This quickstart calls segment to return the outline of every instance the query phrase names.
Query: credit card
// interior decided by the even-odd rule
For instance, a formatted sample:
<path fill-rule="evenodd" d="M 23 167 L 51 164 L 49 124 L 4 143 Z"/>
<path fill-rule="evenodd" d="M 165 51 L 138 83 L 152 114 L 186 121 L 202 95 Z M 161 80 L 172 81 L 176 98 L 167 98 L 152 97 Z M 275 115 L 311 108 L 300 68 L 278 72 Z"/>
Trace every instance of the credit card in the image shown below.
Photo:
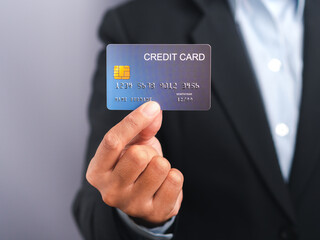
<path fill-rule="evenodd" d="M 209 110 L 211 106 L 211 46 L 207 44 L 109 44 L 107 47 L 107 64 L 106 68 L 107 84 L 107 92 L 106 96 L 107 100 L 107 108 L 111 110 L 133 110 L 148 101 L 155 101 L 159 103 L 162 110 L 183 110 L 202 111 Z"/>

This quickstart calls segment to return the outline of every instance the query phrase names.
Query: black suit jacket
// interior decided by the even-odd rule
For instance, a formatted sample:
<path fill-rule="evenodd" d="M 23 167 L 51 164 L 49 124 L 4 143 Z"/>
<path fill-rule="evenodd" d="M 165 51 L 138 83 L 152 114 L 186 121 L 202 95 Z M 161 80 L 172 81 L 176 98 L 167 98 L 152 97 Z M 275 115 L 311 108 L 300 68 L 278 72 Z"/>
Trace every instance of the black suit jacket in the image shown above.
<path fill-rule="evenodd" d="M 230 240 L 272 240 L 281 239 L 320 240 L 320 167 L 319 162 L 320 138 L 320 46 L 320 0 L 307 0 L 305 12 L 303 91 L 294 160 L 289 183 L 285 183 L 282 177 L 270 132 L 263 104 L 247 54 L 226 0 L 140 0 L 125 4 L 108 12 L 103 20 L 100 30 L 100 36 L 104 43 L 209 43 L 212 47 L 212 110 L 205 112 L 164 112 L 163 126 L 157 135 L 163 147 L 165 157 L 169 159 L 173 166 L 181 170 L 185 177 L 183 205 L 172 230 L 176 240 L 199 239 Z M 98 192 L 84 180 L 74 203 L 74 215 L 81 231 L 86 239 L 139 239 L 137 235 L 130 231 L 110 207 L 103 203 Z M 89 140 L 86 167 L 103 136 L 108 130 L 125 116 L 128 112 L 108 111 L 105 106 L 105 50 L 99 56 L 97 71 L 94 78 L 90 110 L 91 133 Z"/>

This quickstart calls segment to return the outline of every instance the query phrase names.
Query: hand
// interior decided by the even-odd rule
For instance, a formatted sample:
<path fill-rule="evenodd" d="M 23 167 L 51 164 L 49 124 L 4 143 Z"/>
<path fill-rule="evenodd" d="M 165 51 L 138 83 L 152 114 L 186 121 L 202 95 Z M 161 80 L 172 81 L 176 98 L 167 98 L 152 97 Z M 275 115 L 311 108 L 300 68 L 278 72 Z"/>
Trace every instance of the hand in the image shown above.
<path fill-rule="evenodd" d="M 172 168 L 168 160 L 164 158 L 162 153 L 161 144 L 155 136 L 161 126 L 162 120 L 162 112 L 158 103 L 154 102 L 147 102 L 129 114 L 120 122 L 108 131 L 104 137 L 88 167 L 86 175 L 88 182 L 100 191 L 103 200 L 107 205 L 118 208 L 130 216 L 134 217 L 155 225 L 161 224 L 177 214 L 180 208 L 183 196 L 182 190 L 183 182 L 183 175 L 179 170 Z"/>

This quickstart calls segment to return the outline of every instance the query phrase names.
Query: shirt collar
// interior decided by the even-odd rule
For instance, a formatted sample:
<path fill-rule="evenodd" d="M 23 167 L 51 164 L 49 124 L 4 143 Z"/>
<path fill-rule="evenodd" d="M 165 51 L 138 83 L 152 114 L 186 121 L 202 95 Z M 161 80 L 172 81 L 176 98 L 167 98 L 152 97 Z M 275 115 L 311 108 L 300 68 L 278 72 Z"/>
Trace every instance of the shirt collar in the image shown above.
<path fill-rule="evenodd" d="M 297 11 L 296 9 L 297 13 L 297 16 L 300 18 L 304 17 L 303 16 L 305 5 L 305 0 L 296 0 L 297 2 Z"/>
<path fill-rule="evenodd" d="M 247 7 L 253 8 L 253 4 L 258 0 L 228 0 L 232 13 L 233 11 L 234 16 L 237 11 L 238 6 L 239 8 L 239 4 L 241 1 L 245 1 Z M 291 1 L 295 1 L 296 3 L 296 12 L 298 19 L 301 19 L 303 16 L 305 4 L 305 0 L 289 0 Z"/>

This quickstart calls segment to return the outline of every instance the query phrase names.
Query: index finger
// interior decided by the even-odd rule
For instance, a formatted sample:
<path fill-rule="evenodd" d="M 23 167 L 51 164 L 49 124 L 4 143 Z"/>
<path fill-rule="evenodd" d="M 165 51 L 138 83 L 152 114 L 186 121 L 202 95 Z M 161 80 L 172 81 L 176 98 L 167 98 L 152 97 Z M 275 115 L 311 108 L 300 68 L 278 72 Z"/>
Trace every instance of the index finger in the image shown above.
<path fill-rule="evenodd" d="M 104 137 L 97 150 L 96 154 L 94 158 L 95 163 L 101 168 L 106 171 L 114 167 L 123 148 L 136 136 L 144 129 L 150 125 L 154 121 L 155 117 L 159 114 L 160 110 L 160 106 L 157 102 L 149 101 L 130 113 L 121 121 L 116 125 L 109 130 Z"/>

